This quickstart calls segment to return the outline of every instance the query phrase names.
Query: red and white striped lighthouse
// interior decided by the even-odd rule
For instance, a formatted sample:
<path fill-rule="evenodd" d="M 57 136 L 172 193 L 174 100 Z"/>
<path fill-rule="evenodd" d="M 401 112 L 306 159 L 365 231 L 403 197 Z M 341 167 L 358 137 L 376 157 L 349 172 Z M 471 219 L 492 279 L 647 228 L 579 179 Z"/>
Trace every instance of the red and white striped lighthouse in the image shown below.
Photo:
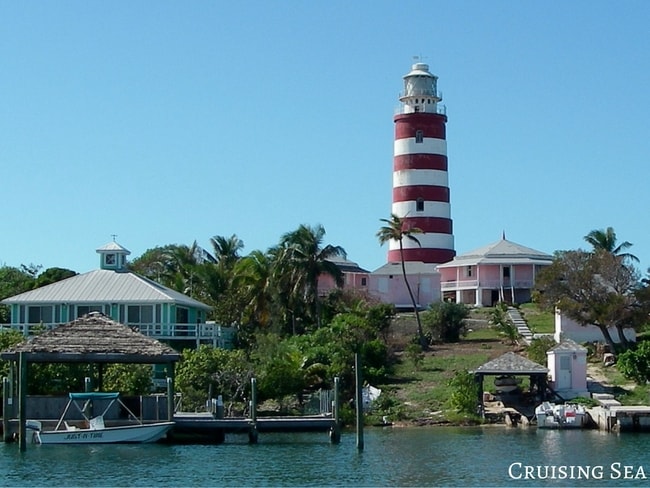
<path fill-rule="evenodd" d="M 415 261 L 438 264 L 450 261 L 455 255 L 451 216 L 446 139 L 446 116 L 444 107 L 438 103 L 443 99 L 437 91 L 437 77 L 429 72 L 428 64 L 417 62 L 404 77 L 404 90 L 399 99 L 401 103 L 398 111 L 394 118 L 395 128 L 392 213 L 403 219 L 406 228 L 418 227 L 424 233 L 414 234 L 421 246 L 409 239 L 403 239 L 405 261 Z M 391 240 L 388 255 L 388 262 L 400 262 L 399 242 Z"/>

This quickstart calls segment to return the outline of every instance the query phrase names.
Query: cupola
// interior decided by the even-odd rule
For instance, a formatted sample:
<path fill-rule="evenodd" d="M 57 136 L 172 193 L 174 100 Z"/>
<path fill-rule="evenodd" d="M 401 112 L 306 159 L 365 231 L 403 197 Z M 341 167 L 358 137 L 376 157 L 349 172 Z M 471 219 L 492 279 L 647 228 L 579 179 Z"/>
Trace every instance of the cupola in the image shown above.
<path fill-rule="evenodd" d="M 100 256 L 100 269 L 120 271 L 126 270 L 127 257 L 130 253 L 130 251 L 114 241 L 113 241 L 95 250 Z"/>

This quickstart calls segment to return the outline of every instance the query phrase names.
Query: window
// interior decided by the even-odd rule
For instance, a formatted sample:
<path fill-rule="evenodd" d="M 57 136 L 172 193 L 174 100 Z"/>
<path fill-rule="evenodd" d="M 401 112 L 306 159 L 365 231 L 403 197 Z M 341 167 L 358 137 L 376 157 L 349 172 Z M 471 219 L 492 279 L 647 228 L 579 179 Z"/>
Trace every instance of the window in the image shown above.
<path fill-rule="evenodd" d="M 53 306 L 28 306 L 28 323 L 32 324 L 36 324 L 41 322 L 46 323 L 53 323 Z"/>
<path fill-rule="evenodd" d="M 103 307 L 102 305 L 91 305 L 89 306 L 78 306 L 77 309 L 77 314 L 76 316 L 77 318 L 90 313 L 91 312 L 104 312 Z"/>
<path fill-rule="evenodd" d="M 465 269 L 465 276 L 468 277 L 472 277 L 473 275 L 473 267 L 471 266 L 467 266 Z"/>
<path fill-rule="evenodd" d="M 147 324 L 154 323 L 153 309 L 152 305 L 139 306 L 135 305 L 129 305 L 127 309 L 127 323 L 143 324 Z"/>
<path fill-rule="evenodd" d="M 362 279 L 361 277 L 361 286 L 366 286 L 367 284 L 367 278 L 363 277 Z"/>
<path fill-rule="evenodd" d="M 561 356 L 560 359 L 560 369 L 563 370 L 568 371 L 566 370 L 571 370 L 570 358 L 567 356 Z"/>
<path fill-rule="evenodd" d="M 105 264 L 108 265 L 115 265 L 116 259 L 116 255 L 114 254 L 106 254 L 105 257 Z"/>
<path fill-rule="evenodd" d="M 415 142 L 418 143 L 423 143 L 423 131 L 421 130 L 417 130 L 416 133 L 415 138 Z"/>
<path fill-rule="evenodd" d="M 507 267 L 503 267 L 503 277 L 506 278 L 510 278 L 510 268 L 508 265 Z"/>
<path fill-rule="evenodd" d="M 418 198 L 416 201 L 416 211 L 419 212 L 423 212 L 424 210 L 424 199 L 422 198 Z"/>

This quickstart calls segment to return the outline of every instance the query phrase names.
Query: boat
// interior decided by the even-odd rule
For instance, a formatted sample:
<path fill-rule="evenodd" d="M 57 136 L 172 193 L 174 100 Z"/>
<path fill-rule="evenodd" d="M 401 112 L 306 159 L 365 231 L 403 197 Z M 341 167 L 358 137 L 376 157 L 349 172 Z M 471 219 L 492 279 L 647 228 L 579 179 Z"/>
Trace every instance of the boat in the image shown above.
<path fill-rule="evenodd" d="M 538 428 L 585 428 L 588 424 L 588 413 L 583 405 L 575 404 L 552 404 L 548 402 L 544 402 L 534 409 Z"/>
<path fill-rule="evenodd" d="M 521 381 L 513 376 L 509 375 L 500 375 L 495 378 L 494 384 L 498 392 L 503 393 L 507 393 L 512 392 L 519 388 Z"/>
<path fill-rule="evenodd" d="M 69 393 L 69 400 L 62 414 L 53 430 L 43 430 L 42 422 L 35 420 L 28 420 L 26 426 L 32 433 L 32 442 L 40 444 L 79 444 L 134 443 L 148 443 L 155 442 L 163 438 L 174 425 L 172 421 L 166 422 L 142 423 L 119 398 L 119 393 L 103 393 L 91 392 L 89 393 Z M 125 410 L 136 423 L 113 426 L 106 426 L 104 416 L 111 408 L 118 405 Z M 77 409 L 83 418 L 85 427 L 81 427 L 68 423 L 66 416 L 73 405 Z M 104 401 L 109 400 L 108 404 L 100 415 L 89 418 L 86 413 L 91 410 L 91 402 L 100 400 Z"/>

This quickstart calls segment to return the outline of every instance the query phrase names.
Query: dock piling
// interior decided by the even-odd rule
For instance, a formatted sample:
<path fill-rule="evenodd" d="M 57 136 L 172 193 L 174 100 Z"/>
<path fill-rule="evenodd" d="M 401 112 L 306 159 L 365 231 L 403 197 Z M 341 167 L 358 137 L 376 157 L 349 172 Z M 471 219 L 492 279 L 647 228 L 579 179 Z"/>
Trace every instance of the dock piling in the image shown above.
<path fill-rule="evenodd" d="M 9 420 L 10 416 L 9 405 L 9 392 L 10 394 L 9 380 L 7 377 L 3 377 L 3 416 L 3 441 L 8 443 L 11 439 L 11 434 L 9 430 Z"/>
<path fill-rule="evenodd" d="M 256 444 L 258 440 L 257 417 L 256 413 L 257 403 L 256 378 L 251 378 L 251 389 L 250 412 L 249 442 L 252 444 Z"/>
<path fill-rule="evenodd" d="M 362 367 L 359 353 L 355 353 L 355 368 L 356 390 L 355 402 L 356 412 L 356 431 L 357 439 L 356 444 L 359 451 L 364 450 L 364 438 L 363 431 L 364 427 L 363 412 L 362 378 L 362 373 L 361 369 Z"/>

